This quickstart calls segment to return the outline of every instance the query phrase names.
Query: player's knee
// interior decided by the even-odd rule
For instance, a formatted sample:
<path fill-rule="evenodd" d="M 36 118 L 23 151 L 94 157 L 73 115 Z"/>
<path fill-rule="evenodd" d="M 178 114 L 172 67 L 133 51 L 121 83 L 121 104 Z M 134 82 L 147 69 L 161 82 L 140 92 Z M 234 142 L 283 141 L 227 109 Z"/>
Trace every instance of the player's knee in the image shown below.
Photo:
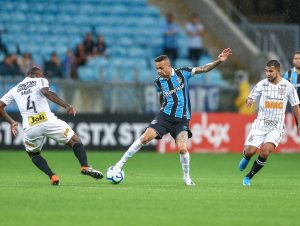
<path fill-rule="evenodd" d="M 179 148 L 179 152 L 180 154 L 184 154 L 188 153 L 188 152 L 187 148 Z"/>
<path fill-rule="evenodd" d="M 151 138 L 145 134 L 143 134 L 140 138 L 140 140 L 142 144 L 146 144 L 151 141 Z"/>
<path fill-rule="evenodd" d="M 31 159 L 35 156 L 39 156 L 40 154 L 40 152 L 27 152 L 28 155 Z"/>
<path fill-rule="evenodd" d="M 271 147 L 263 147 L 260 153 L 260 156 L 264 158 L 268 158 L 268 157 L 273 150 L 273 148 Z"/>

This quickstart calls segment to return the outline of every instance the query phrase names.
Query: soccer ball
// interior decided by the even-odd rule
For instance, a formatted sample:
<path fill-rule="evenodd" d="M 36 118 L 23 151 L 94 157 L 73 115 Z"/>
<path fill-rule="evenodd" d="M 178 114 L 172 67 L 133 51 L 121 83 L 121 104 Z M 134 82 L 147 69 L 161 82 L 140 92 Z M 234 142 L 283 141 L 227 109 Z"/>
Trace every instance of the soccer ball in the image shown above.
<path fill-rule="evenodd" d="M 114 167 L 115 166 L 110 166 L 112 167 L 109 167 L 106 173 L 106 178 L 110 183 L 114 184 L 118 184 L 124 180 L 124 171 L 122 169 Z"/>

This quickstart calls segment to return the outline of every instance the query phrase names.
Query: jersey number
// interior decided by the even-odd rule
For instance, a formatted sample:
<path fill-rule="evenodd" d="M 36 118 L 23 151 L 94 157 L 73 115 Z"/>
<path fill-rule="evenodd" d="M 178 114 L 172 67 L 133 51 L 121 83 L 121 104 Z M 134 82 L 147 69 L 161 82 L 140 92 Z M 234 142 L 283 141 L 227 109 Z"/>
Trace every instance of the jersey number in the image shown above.
<path fill-rule="evenodd" d="M 30 101 L 30 96 L 28 96 L 27 101 L 27 110 L 33 109 L 35 113 L 37 113 L 35 105 L 35 102 L 34 101 Z"/>

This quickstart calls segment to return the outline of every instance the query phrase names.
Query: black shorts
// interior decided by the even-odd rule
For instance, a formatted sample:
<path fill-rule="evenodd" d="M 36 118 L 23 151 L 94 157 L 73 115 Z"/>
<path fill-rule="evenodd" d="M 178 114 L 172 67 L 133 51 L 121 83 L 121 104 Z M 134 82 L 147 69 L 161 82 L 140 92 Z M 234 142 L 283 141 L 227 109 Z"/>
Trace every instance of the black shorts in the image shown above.
<path fill-rule="evenodd" d="M 184 119 L 172 117 L 168 115 L 163 112 L 160 112 L 149 125 L 148 128 L 152 128 L 156 131 L 158 135 L 155 139 L 161 139 L 165 134 L 170 133 L 173 138 L 176 139 L 177 135 L 181 132 L 183 131 L 187 131 L 188 133 L 188 138 L 192 138 L 192 133 L 189 128 L 189 121 L 188 119 Z"/>

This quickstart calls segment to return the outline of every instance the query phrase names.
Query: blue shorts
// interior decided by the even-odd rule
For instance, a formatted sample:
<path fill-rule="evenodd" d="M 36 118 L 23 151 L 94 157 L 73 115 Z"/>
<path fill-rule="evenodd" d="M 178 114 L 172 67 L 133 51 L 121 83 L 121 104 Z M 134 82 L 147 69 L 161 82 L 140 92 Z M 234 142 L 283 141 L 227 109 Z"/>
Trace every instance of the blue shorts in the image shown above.
<path fill-rule="evenodd" d="M 175 140 L 179 133 L 183 131 L 187 131 L 188 133 L 188 138 L 192 138 L 192 133 L 189 128 L 189 120 L 185 118 L 180 118 L 172 117 L 168 115 L 163 112 L 160 112 L 153 120 L 148 127 L 148 128 L 152 128 L 156 131 L 158 135 L 155 139 L 161 139 L 165 134 L 170 133 L 170 134 Z"/>

